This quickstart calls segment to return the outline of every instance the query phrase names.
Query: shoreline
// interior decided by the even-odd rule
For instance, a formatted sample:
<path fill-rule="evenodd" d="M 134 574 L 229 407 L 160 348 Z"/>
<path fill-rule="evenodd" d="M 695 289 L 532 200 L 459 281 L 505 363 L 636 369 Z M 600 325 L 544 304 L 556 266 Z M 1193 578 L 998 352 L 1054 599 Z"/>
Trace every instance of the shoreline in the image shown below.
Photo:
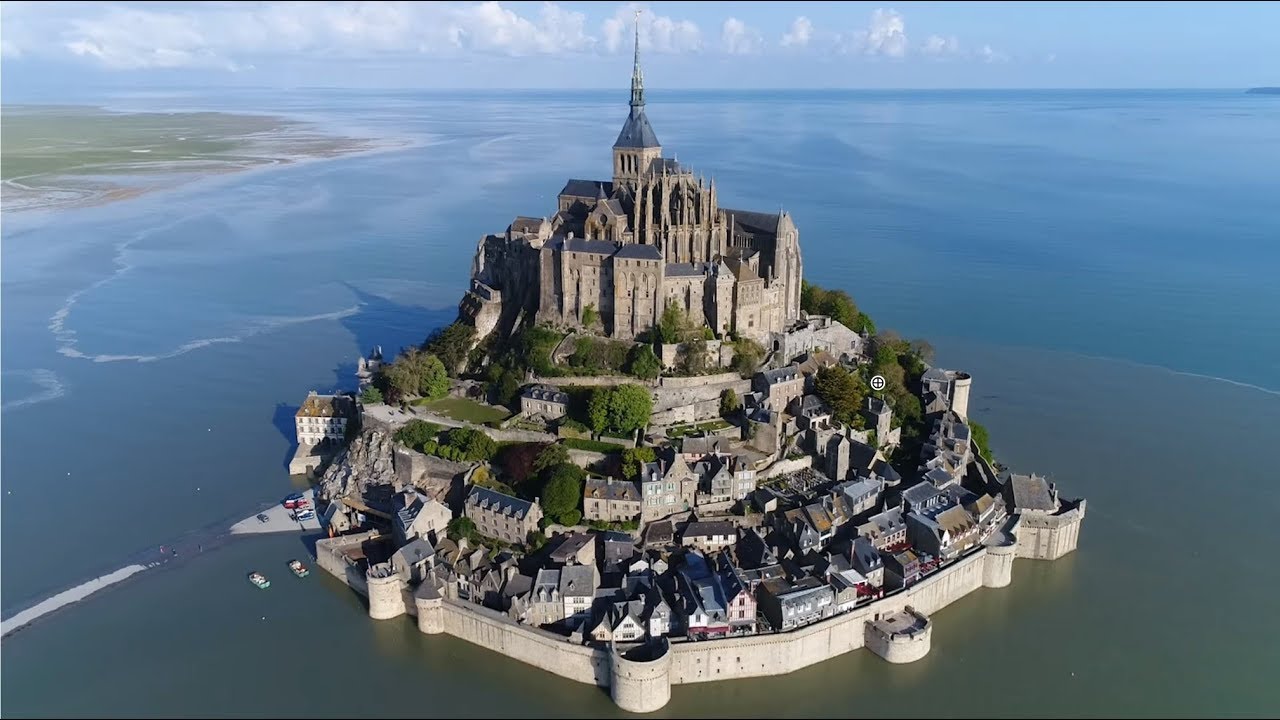
<path fill-rule="evenodd" d="M 162 156 L 168 147 L 132 149 L 138 155 L 127 160 L 43 170 L 0 180 L 4 190 L 1 208 L 8 216 L 101 207 L 163 191 L 185 188 L 199 182 L 261 170 L 302 165 L 313 162 L 353 157 L 421 146 L 422 140 L 406 136 L 390 137 L 338 133 L 321 121 L 278 113 L 252 113 L 222 110 L 189 110 L 185 113 L 216 116 L 220 119 L 270 121 L 279 125 L 268 129 L 229 132 L 216 140 L 233 146 L 204 153 L 193 151 L 178 158 Z M 156 115 L 175 115 L 177 111 L 117 110 L 102 106 L 62 105 L 15 106 L 10 112 L 21 114 L 23 110 L 85 112 L 89 121 L 110 124 L 112 115 L 125 119 Z M 24 148 L 5 149 L 20 163 L 31 150 Z M 161 156 L 148 163 L 153 148 L 161 150 Z M 100 166 L 101 172 L 90 172 Z"/>
<path fill-rule="evenodd" d="M 120 588 L 143 577 L 154 575 L 151 571 L 171 569 L 193 558 L 225 547 L 230 541 L 270 534 L 292 533 L 321 535 L 319 517 L 290 526 L 275 520 L 288 517 L 288 511 L 277 501 L 231 524 L 222 521 L 194 530 L 175 540 L 135 554 L 121 563 L 117 569 L 74 584 L 27 605 L 0 620 L 0 637 L 7 637 L 108 590 Z M 266 527 L 256 519 L 260 513 L 272 518 Z M 310 488 L 304 492 L 314 507 L 314 489 Z M 166 554 L 161 555 L 158 548 L 165 548 Z"/>

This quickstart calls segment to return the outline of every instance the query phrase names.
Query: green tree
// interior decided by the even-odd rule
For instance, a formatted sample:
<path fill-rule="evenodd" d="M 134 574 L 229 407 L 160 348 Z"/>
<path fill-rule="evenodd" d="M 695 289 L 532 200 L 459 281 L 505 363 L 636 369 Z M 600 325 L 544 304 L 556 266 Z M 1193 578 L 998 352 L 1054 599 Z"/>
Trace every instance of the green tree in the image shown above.
<path fill-rule="evenodd" d="M 613 429 L 627 434 L 647 425 L 652 413 L 653 404 L 651 392 L 643 386 L 631 384 L 623 384 L 615 388 L 609 402 L 609 426 Z"/>
<path fill-rule="evenodd" d="M 421 360 L 420 382 L 418 392 L 422 396 L 433 400 L 444 397 L 448 392 L 450 384 L 449 376 L 444 365 L 438 357 L 432 354 L 426 354 Z"/>
<path fill-rule="evenodd" d="M 742 406 L 741 402 L 733 388 L 726 388 L 721 396 L 720 403 L 720 414 L 727 417 L 737 412 Z"/>
<path fill-rule="evenodd" d="M 973 445 L 977 452 L 990 463 L 994 465 L 994 458 L 991 452 L 989 442 L 989 433 L 986 427 L 975 421 L 969 418 L 968 423 L 970 428 Z"/>
<path fill-rule="evenodd" d="M 594 304 L 587 304 L 583 309 L 581 322 L 584 327 L 589 329 L 594 328 L 600 317 L 598 312 Z"/>
<path fill-rule="evenodd" d="M 692 376 L 704 373 L 708 367 L 708 345 L 705 339 L 699 337 L 688 341 L 683 344 L 677 364 L 679 371 L 685 375 Z"/>
<path fill-rule="evenodd" d="M 495 441 L 482 432 L 472 428 L 462 427 L 450 429 L 446 434 L 445 445 L 449 448 L 453 449 L 459 458 L 470 461 L 488 461 L 497 453 L 497 447 Z"/>
<path fill-rule="evenodd" d="M 850 372 L 842 366 L 836 365 L 820 369 L 815 377 L 814 386 L 815 393 L 832 409 L 833 416 L 837 421 L 856 426 L 860 425 L 861 416 L 860 412 L 864 401 L 866 391 L 860 376 Z"/>
<path fill-rule="evenodd" d="M 395 441 L 414 449 L 422 450 L 427 444 L 435 439 L 440 429 L 438 426 L 419 419 L 414 419 L 397 429 L 393 437 Z"/>
<path fill-rule="evenodd" d="M 526 541 L 527 546 L 531 552 L 536 552 L 547 544 L 548 539 L 544 533 L 540 531 L 530 531 L 527 536 Z"/>
<path fill-rule="evenodd" d="M 582 489 L 585 472 L 578 466 L 567 463 L 553 468 L 543 489 L 540 501 L 545 514 L 554 518 L 560 518 L 566 513 L 577 509 L 582 497 Z"/>
<path fill-rule="evenodd" d="M 463 368 L 475 339 L 475 328 L 460 319 L 449 325 L 434 331 L 423 344 L 424 351 L 437 357 L 451 376 L 455 376 Z"/>
<path fill-rule="evenodd" d="M 686 325 L 685 312 L 673 299 L 667 303 L 665 307 L 657 327 L 659 339 L 662 343 L 676 343 L 682 341 Z"/>
<path fill-rule="evenodd" d="M 380 404 L 384 402 L 384 397 L 382 391 L 377 387 L 371 384 L 362 391 L 360 397 L 362 403 L 368 405 Z"/>
<path fill-rule="evenodd" d="M 656 461 L 656 454 L 653 447 L 642 447 L 628 448 L 623 451 L 621 458 L 621 468 L 625 479 L 633 480 L 639 477 L 644 464 Z"/>
<path fill-rule="evenodd" d="M 497 374 L 497 378 L 492 385 L 495 398 L 500 404 L 510 406 L 516 401 L 521 385 L 521 378 L 518 372 L 511 368 L 504 368 Z"/>
<path fill-rule="evenodd" d="M 628 362 L 628 373 L 642 380 L 652 380 L 658 377 L 661 371 L 661 364 L 649 344 L 637 344 L 631 350 Z"/>
<path fill-rule="evenodd" d="M 479 543 L 480 537 L 477 529 L 474 523 L 470 518 L 464 517 L 459 517 L 450 520 L 446 527 L 447 534 L 449 538 L 455 541 L 465 538 L 474 545 Z"/>
<path fill-rule="evenodd" d="M 557 466 L 571 462 L 568 451 L 562 443 L 549 443 L 537 455 L 532 465 L 533 472 L 540 475 Z"/>
<path fill-rule="evenodd" d="M 582 520 L 582 512 L 576 508 L 559 515 L 557 519 L 562 525 L 571 526 L 575 526 Z"/>
<path fill-rule="evenodd" d="M 758 343 L 748 338 L 739 338 L 734 343 L 734 356 L 730 368 L 744 377 L 752 377 L 763 359 L 765 352 L 763 347 Z"/>
<path fill-rule="evenodd" d="M 588 406 L 588 419 L 592 430 L 597 433 L 602 432 L 609 427 L 610 406 L 614 388 L 606 387 L 598 387 L 591 394 Z"/>

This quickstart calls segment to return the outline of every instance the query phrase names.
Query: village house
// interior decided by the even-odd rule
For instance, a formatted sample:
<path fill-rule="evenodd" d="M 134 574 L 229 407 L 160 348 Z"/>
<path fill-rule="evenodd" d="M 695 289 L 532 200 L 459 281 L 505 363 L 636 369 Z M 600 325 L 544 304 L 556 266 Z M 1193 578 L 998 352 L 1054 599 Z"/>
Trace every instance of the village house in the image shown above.
<path fill-rule="evenodd" d="M 356 402 L 351 396 L 342 394 L 328 395 L 321 395 L 312 390 L 295 413 L 295 423 L 297 440 L 300 445 L 316 445 L 326 441 L 333 442 L 340 442 L 345 440 L 349 422 L 354 422 L 356 415 Z"/>
<path fill-rule="evenodd" d="M 695 548 L 707 553 L 711 553 L 733 545 L 737 542 L 737 529 L 733 523 L 726 521 L 695 522 L 688 522 L 681 534 L 681 543 L 687 547 Z"/>
<path fill-rule="evenodd" d="M 588 477 L 584 483 L 583 517 L 587 520 L 593 520 L 605 522 L 618 522 L 635 520 L 641 515 L 642 509 L 641 490 L 635 482 L 596 477 Z"/>
<path fill-rule="evenodd" d="M 698 481 L 697 477 L 687 463 L 679 455 L 668 459 L 664 458 L 643 465 L 641 473 L 642 521 L 646 523 L 691 509 L 695 504 Z"/>
<path fill-rule="evenodd" d="M 483 487 L 473 486 L 466 497 L 463 514 L 472 521 L 481 535 L 512 543 L 523 543 L 530 532 L 538 531 L 538 523 L 543 515 L 537 501 L 530 502 Z"/>
<path fill-rule="evenodd" d="M 407 489 L 392 496 L 392 512 L 393 537 L 397 545 L 402 545 L 416 538 L 426 538 L 434 541 L 443 538 L 448 524 L 452 519 L 452 511 L 440 502 L 412 489 Z"/>
<path fill-rule="evenodd" d="M 596 536 L 591 533 L 575 533 L 564 534 L 549 555 L 550 562 L 560 565 L 594 565 L 596 560 Z"/>
<path fill-rule="evenodd" d="M 684 562 L 677 574 L 680 609 L 684 615 L 686 634 L 692 638 L 722 637 L 730 631 L 725 598 L 717 576 L 712 572 L 703 554 L 696 552 L 685 553 Z"/>
<path fill-rule="evenodd" d="M 559 569 L 544 568 L 539 570 L 534 580 L 527 615 L 527 623 L 538 626 L 548 625 L 558 622 L 564 618 L 564 603 L 560 591 L 561 578 Z"/>
<path fill-rule="evenodd" d="M 859 536 L 867 538 L 878 551 L 903 545 L 907 542 L 907 530 L 901 508 L 894 508 L 872 516 L 863 524 L 856 528 Z"/>
<path fill-rule="evenodd" d="M 530 417 L 541 417 L 549 420 L 565 417 L 568 410 L 569 396 L 554 386 L 540 384 L 527 387 L 520 394 L 520 408 L 522 413 Z"/>
<path fill-rule="evenodd" d="M 791 404 L 792 400 L 802 395 L 804 391 L 804 378 L 797 365 L 790 365 L 757 373 L 753 381 L 754 389 L 764 394 L 764 405 L 773 411 L 782 412 Z"/>
<path fill-rule="evenodd" d="M 812 577 L 804 577 L 793 583 L 781 578 L 764 581 L 758 588 L 758 607 L 775 631 L 787 631 L 822 619 L 834 613 L 834 593 L 831 587 Z"/>
<path fill-rule="evenodd" d="M 392 556 L 391 561 L 393 570 L 403 579 L 411 585 L 415 585 L 423 581 L 434 562 L 435 551 L 431 543 L 419 536 L 397 550 Z"/>
<path fill-rule="evenodd" d="M 561 568 L 559 576 L 559 589 L 563 604 L 563 618 L 567 627 L 576 628 L 589 618 L 592 603 L 598 583 L 597 571 L 594 565 L 569 565 Z"/>
<path fill-rule="evenodd" d="M 754 589 L 740 569 L 735 566 L 729 553 L 719 553 L 717 557 L 717 576 L 725 601 L 727 618 L 732 632 L 754 632 L 756 628 L 757 602 L 754 595 Z"/>

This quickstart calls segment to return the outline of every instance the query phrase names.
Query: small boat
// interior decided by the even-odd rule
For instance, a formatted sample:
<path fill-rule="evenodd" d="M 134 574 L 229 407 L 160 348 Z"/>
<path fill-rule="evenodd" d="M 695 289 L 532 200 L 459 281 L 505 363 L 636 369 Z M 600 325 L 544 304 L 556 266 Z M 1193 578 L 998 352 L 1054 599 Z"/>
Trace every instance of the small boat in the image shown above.
<path fill-rule="evenodd" d="M 255 571 L 248 574 L 248 580 L 261 589 L 265 589 L 270 587 L 270 581 L 262 574 Z"/>
<path fill-rule="evenodd" d="M 288 564 L 291 571 L 298 577 L 305 577 L 310 574 L 307 567 L 297 559 L 292 559 Z"/>

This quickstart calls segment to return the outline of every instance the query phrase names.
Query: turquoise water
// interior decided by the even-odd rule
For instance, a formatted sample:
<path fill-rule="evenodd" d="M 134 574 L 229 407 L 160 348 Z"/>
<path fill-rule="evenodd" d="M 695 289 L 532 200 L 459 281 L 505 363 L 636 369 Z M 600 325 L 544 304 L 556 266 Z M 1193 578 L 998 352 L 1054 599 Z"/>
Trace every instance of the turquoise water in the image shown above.
<path fill-rule="evenodd" d="M 668 152 L 715 178 L 724 205 L 790 211 L 797 221 L 809 279 L 849 290 L 880 325 L 934 341 L 940 362 L 974 374 L 973 414 L 991 428 L 995 453 L 1015 467 L 1043 472 L 1090 501 L 1079 553 L 1055 564 L 1018 563 L 1011 588 L 976 593 L 939 614 L 932 655 L 912 667 L 890 667 L 862 652 L 783 678 L 677 688 L 665 714 L 810 716 L 817 713 L 1020 714 L 1261 714 L 1280 705 L 1273 682 L 1280 623 L 1268 610 L 1280 585 L 1270 551 L 1276 536 L 1266 518 L 1280 508 L 1270 460 L 1280 424 L 1280 223 L 1272 209 L 1280 186 L 1280 105 L 1271 98 L 1224 92 L 652 93 L 649 115 Z M 196 528 L 221 527 L 287 492 L 292 410 L 308 390 L 348 385 L 361 350 L 410 344 L 453 316 L 477 240 L 520 214 L 548 213 L 565 178 L 604 176 L 626 93 L 316 93 L 106 100 L 118 108 L 270 110 L 314 119 L 338 130 L 412 141 L 406 149 L 232 176 L 95 209 L 4 217 L 2 268 L 3 416 L 0 606 L 6 616 L 55 592 L 152 554 Z M 354 714 L 375 706 L 390 716 L 435 711 L 590 715 L 614 712 L 606 696 L 449 639 L 420 637 L 409 622 L 371 623 L 353 595 L 319 575 L 295 583 L 282 564 L 304 550 L 297 537 L 220 541 L 206 532 L 207 552 L 162 571 L 152 571 L 6 638 L 2 648 L 5 714 Z M 260 593 L 242 579 L 252 566 L 272 574 L 272 589 Z M 1002 693 L 973 693 L 975 679 L 998 679 Z M 62 691 L 67 675 L 85 679 L 74 694 Z"/>

